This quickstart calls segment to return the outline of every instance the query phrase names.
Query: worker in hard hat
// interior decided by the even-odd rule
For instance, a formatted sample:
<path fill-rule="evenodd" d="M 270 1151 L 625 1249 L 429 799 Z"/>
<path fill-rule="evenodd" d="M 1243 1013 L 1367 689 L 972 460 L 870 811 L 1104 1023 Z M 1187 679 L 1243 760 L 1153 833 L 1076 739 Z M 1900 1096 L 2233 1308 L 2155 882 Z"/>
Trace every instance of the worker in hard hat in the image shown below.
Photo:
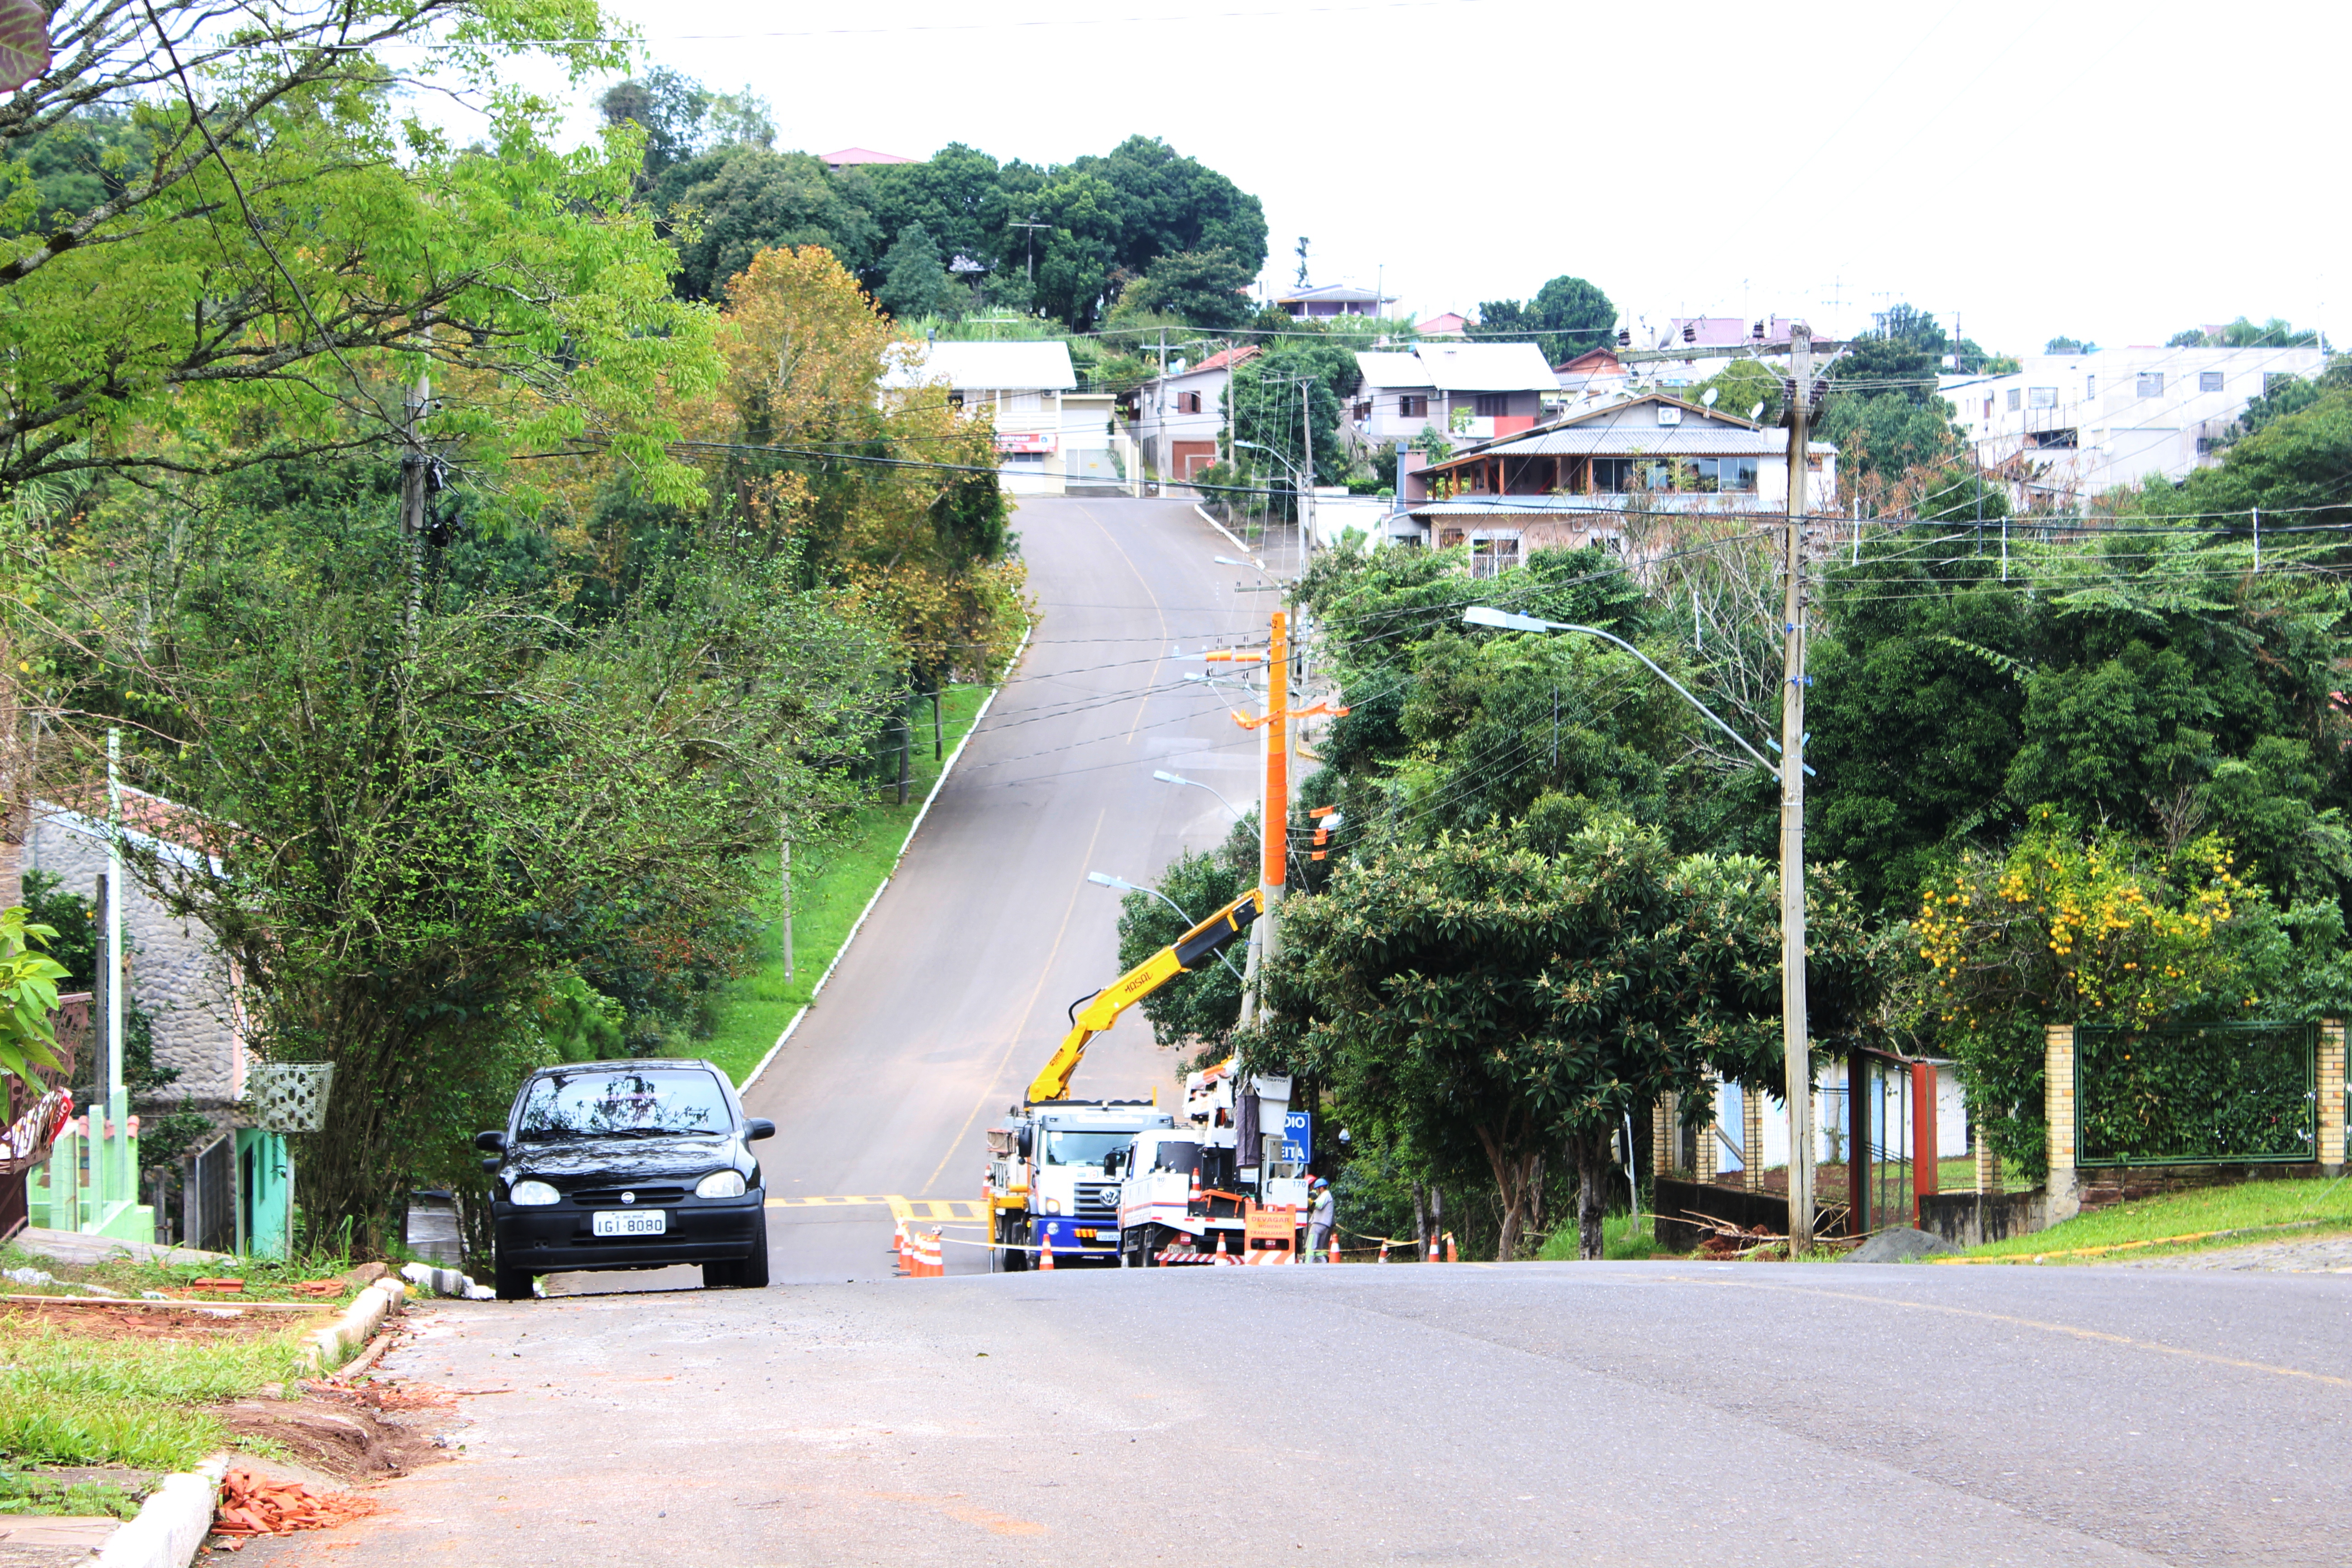
<path fill-rule="evenodd" d="M 1308 1222 L 1307 1257 L 1312 1261 L 1325 1261 L 1334 1224 L 1335 1213 L 1334 1195 L 1327 1179 L 1318 1176 L 1311 1181 Z"/>

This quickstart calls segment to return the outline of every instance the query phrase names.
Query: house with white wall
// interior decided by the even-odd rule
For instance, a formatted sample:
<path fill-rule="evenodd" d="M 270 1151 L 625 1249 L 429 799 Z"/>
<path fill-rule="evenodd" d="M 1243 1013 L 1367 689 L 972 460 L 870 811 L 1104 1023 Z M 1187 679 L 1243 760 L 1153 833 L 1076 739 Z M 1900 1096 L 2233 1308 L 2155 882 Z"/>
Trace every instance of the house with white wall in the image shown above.
<path fill-rule="evenodd" d="M 2133 348 L 2025 356 L 2021 372 L 2003 375 L 1943 376 L 1938 386 L 1981 468 L 2007 476 L 2016 504 L 2066 509 L 2104 491 L 2141 482 L 2154 474 L 2174 481 L 2216 462 L 2251 400 L 2289 378 L 2317 376 L 2327 357 L 2320 348 Z"/>
<path fill-rule="evenodd" d="M 1634 531 L 1661 548 L 1671 529 L 1631 526 L 1692 515 L 1777 516 L 1788 505 L 1788 433 L 1656 392 L 1591 407 L 1580 407 L 1534 429 L 1473 446 L 1410 474 L 1402 510 L 1422 525 L 1423 542 L 1433 548 L 1471 545 L 1474 574 L 1491 575 L 1520 563 L 1534 550 L 1603 543 L 1624 549 Z M 1838 506 L 1835 445 L 1809 442 L 1807 504 L 1831 511 Z"/>
<path fill-rule="evenodd" d="M 1560 382 L 1536 343 L 1440 341 L 1421 343 L 1407 351 L 1358 353 L 1359 388 L 1349 412 L 1350 430 L 1358 441 L 1374 448 L 1392 441 L 1406 445 L 1433 428 L 1451 442 L 1480 441 L 1532 429 L 1545 415 L 1547 401 L 1557 401 Z"/>
<path fill-rule="evenodd" d="M 1219 442 L 1226 428 L 1223 402 L 1234 369 L 1261 355 L 1260 347 L 1246 345 L 1224 350 L 1196 363 L 1172 359 L 1165 374 L 1140 385 L 1128 400 L 1132 412 L 1130 429 L 1144 456 L 1149 470 L 1165 479 L 1185 483 L 1219 460 Z"/>
<path fill-rule="evenodd" d="M 1129 437 L 1113 430 L 1112 395 L 1081 392 L 1066 344 L 1059 341 L 939 342 L 903 345 L 883 380 L 887 388 L 940 385 L 951 405 L 967 411 L 987 408 L 992 419 L 1003 487 L 1011 494 L 1059 495 L 1076 486 L 1108 486 L 1124 483 L 1129 468 Z"/>

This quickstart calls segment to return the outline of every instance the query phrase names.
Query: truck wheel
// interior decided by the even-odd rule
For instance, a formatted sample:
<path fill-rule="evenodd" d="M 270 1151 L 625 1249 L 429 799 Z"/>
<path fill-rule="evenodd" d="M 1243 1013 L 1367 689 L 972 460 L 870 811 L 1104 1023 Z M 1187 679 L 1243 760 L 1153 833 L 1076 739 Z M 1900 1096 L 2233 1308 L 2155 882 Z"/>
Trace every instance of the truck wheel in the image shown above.
<path fill-rule="evenodd" d="M 1026 1241 L 1025 1226 L 1007 1213 L 999 1215 L 999 1240 L 1003 1248 L 1002 1255 L 1003 1270 L 1007 1272 L 1025 1271 L 1029 1264 L 1029 1254 L 1017 1248 Z"/>

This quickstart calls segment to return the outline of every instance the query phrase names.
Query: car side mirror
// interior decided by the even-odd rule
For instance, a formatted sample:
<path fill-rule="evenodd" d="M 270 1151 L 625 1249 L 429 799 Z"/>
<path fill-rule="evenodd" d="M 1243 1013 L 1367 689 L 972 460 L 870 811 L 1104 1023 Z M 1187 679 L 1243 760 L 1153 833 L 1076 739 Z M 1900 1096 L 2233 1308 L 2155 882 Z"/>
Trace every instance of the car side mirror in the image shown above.
<path fill-rule="evenodd" d="M 490 1130 L 478 1132 L 474 1140 L 475 1147 L 487 1152 L 503 1152 L 507 1147 L 507 1134 L 501 1130 Z"/>
<path fill-rule="evenodd" d="M 747 1121 L 744 1134 L 747 1142 L 761 1140 L 774 1136 L 777 1131 L 774 1123 L 771 1119 L 754 1118 Z"/>

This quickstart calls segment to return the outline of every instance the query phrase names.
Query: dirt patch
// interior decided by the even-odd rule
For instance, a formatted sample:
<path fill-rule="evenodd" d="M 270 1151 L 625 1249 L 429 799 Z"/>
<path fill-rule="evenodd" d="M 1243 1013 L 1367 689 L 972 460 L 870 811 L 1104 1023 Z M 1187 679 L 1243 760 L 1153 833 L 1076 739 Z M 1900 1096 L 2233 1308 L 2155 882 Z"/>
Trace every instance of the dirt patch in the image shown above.
<path fill-rule="evenodd" d="M 0 1308 L 0 1339 L 12 1333 L 55 1332 L 94 1339 L 208 1343 L 280 1334 L 290 1329 L 320 1327 L 331 1320 L 331 1315 L 277 1311 L 252 1311 L 230 1306 L 163 1307 L 66 1305 L 16 1301 Z"/>
<path fill-rule="evenodd" d="M 435 1441 L 439 1424 L 431 1413 L 451 1406 L 446 1394 L 371 1384 L 347 1388 L 329 1384 L 307 1384 L 299 1399 L 248 1399 L 214 1407 L 233 1436 L 275 1444 L 299 1463 L 351 1483 L 387 1479 L 451 1456 Z"/>

